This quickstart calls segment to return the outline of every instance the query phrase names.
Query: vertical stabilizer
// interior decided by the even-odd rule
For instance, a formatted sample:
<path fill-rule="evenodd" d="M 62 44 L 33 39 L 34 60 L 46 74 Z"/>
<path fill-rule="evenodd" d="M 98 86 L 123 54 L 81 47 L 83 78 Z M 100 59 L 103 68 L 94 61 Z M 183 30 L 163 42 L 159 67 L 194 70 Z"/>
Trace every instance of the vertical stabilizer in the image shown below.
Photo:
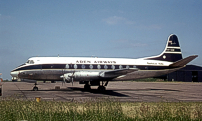
<path fill-rule="evenodd" d="M 171 34 L 168 39 L 165 49 L 160 55 L 147 58 L 145 59 L 154 60 L 159 60 L 164 61 L 175 62 L 182 59 L 182 55 L 178 39 L 176 35 L 172 34 Z"/>

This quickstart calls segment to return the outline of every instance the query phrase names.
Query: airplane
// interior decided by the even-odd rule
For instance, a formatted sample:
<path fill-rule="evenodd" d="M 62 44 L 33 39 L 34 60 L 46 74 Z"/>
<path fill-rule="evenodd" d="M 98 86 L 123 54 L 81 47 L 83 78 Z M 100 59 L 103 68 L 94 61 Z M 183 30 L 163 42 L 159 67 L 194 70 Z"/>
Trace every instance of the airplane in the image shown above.
<path fill-rule="evenodd" d="M 40 81 L 62 81 L 70 83 L 71 81 L 72 85 L 76 80 L 80 84 L 85 84 L 84 87 L 85 90 L 90 90 L 92 86 L 98 86 L 98 90 L 105 91 L 109 81 L 126 81 L 145 78 L 157 77 L 173 72 L 187 66 L 185 65 L 194 59 L 199 55 L 194 55 L 187 57 L 183 59 L 181 50 L 177 35 L 171 34 L 168 38 L 165 49 L 160 55 L 136 59 L 130 58 L 109 58 L 87 57 L 33 57 L 29 58 L 27 62 L 11 71 L 11 77 L 19 79 L 24 79 Z M 38 89 L 36 83 L 32 90 L 37 91 Z"/>

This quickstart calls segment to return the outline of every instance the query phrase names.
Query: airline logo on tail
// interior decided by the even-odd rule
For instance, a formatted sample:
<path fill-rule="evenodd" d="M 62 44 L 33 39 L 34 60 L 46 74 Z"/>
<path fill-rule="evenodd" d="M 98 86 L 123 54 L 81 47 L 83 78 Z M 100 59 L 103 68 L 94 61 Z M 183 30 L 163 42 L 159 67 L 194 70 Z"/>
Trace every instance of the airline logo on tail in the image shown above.
<path fill-rule="evenodd" d="M 168 45 L 166 46 L 171 47 L 169 46 L 174 47 L 180 47 L 177 36 L 172 34 L 171 34 L 168 39 L 170 39 L 168 41 Z"/>
<path fill-rule="evenodd" d="M 170 45 L 177 44 L 172 42 L 174 41 L 168 41 L 168 43 L 172 44 Z"/>
<path fill-rule="evenodd" d="M 168 39 L 165 49 L 160 55 L 147 58 L 145 59 L 152 60 L 158 60 L 171 62 L 175 62 L 182 59 L 182 55 L 178 39 L 176 35 L 172 34 L 168 37 Z"/>

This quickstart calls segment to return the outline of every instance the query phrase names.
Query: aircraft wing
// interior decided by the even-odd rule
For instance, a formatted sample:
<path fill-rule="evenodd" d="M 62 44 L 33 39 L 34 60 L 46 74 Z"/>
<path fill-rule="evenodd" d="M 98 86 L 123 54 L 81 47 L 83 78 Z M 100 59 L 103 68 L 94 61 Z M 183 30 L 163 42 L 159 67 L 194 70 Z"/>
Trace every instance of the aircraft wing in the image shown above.
<path fill-rule="evenodd" d="M 184 66 L 191 61 L 197 57 L 199 56 L 197 55 L 191 55 L 193 56 L 188 56 L 190 57 L 185 58 L 173 63 L 174 64 L 169 65 L 169 67 L 183 67 Z"/>
<path fill-rule="evenodd" d="M 99 75 L 102 77 L 109 78 L 117 77 L 123 75 L 125 75 L 132 72 L 137 71 L 138 71 L 138 68 L 131 68 L 127 69 L 121 69 L 110 71 L 103 72 Z"/>

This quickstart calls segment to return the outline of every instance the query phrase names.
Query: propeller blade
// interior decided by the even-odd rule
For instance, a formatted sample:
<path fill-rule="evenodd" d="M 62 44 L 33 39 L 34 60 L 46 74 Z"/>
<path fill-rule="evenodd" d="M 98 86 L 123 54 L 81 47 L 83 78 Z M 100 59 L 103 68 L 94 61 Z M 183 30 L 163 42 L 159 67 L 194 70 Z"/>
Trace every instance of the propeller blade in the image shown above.
<path fill-rule="evenodd" d="M 72 87 L 73 85 L 73 76 L 72 78 Z"/>
<path fill-rule="evenodd" d="M 72 78 L 72 87 L 73 85 L 73 79 L 75 71 L 74 71 L 71 78 Z"/>
<path fill-rule="evenodd" d="M 65 77 L 63 75 L 63 78 L 62 87 L 64 82 L 65 85 Z"/>

